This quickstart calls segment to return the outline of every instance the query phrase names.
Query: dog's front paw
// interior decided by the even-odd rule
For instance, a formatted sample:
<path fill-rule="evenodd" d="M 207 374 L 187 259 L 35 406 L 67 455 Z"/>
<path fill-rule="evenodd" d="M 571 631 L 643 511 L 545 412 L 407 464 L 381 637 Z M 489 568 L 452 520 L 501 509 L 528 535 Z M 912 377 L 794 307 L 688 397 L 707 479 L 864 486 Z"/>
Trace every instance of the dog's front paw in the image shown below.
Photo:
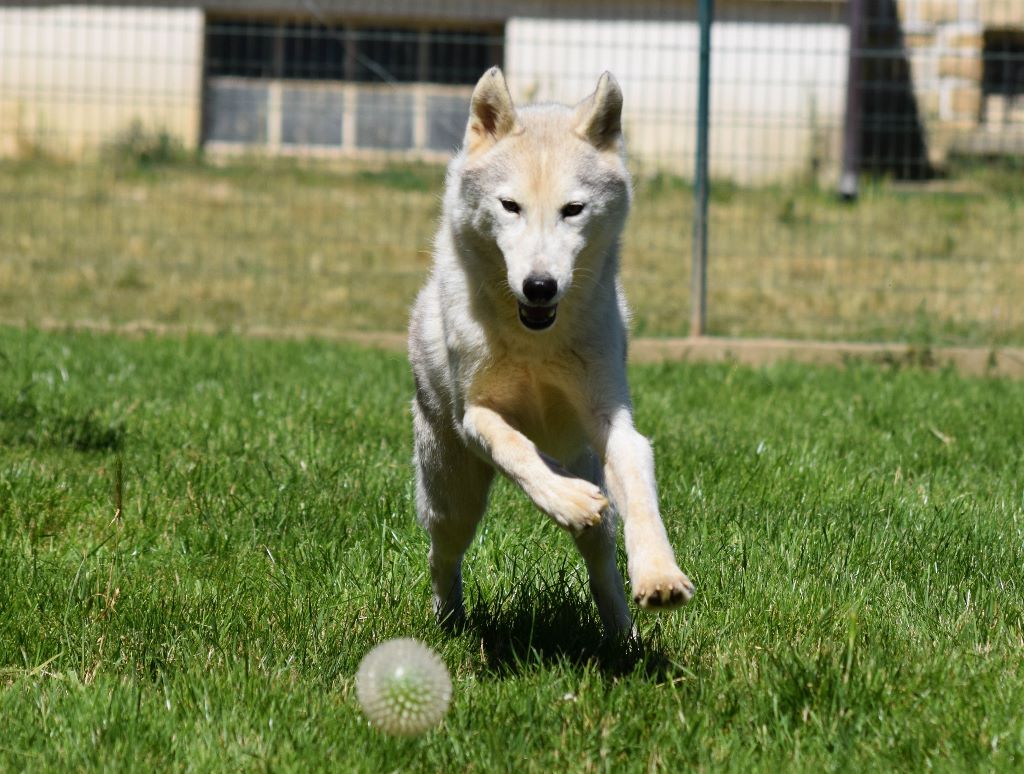
<path fill-rule="evenodd" d="M 572 477 L 554 475 L 551 480 L 530 495 L 535 504 L 551 517 L 562 527 L 575 534 L 600 522 L 604 511 L 609 503 L 599 487 L 583 479 Z"/>
<path fill-rule="evenodd" d="M 634 600 L 642 609 L 658 611 L 673 609 L 687 603 L 695 592 L 695 587 L 686 575 L 672 561 L 661 565 L 653 564 L 631 575 L 631 583 Z"/>

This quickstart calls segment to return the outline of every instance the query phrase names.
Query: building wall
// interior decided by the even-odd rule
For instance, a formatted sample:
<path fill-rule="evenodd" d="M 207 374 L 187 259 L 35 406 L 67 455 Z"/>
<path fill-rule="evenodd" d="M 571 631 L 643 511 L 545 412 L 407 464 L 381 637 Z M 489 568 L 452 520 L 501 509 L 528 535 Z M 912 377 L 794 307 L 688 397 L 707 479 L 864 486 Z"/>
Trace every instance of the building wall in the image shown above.
<path fill-rule="evenodd" d="M 138 119 L 149 128 L 168 131 L 191 148 L 201 143 L 203 12 L 195 8 L 78 7 L 0 8 L 0 153 L 13 154 L 38 145 L 69 155 L 100 146 Z M 720 2 L 713 34 L 711 168 L 714 175 L 745 183 L 763 182 L 832 172 L 839 157 L 849 34 L 836 4 L 741 4 Z M 621 82 L 626 97 L 624 122 L 631 155 L 646 173 L 662 170 L 691 175 L 695 140 L 698 28 L 691 9 L 657 21 L 602 18 L 587 20 L 544 15 L 512 17 L 506 25 L 505 67 L 515 99 L 574 102 L 591 92 L 601 71 L 611 70 Z"/>
<path fill-rule="evenodd" d="M 759 183 L 834 172 L 840 158 L 849 36 L 845 22 L 826 9 L 804 8 L 792 15 L 785 7 L 756 14 L 732 14 L 720 4 L 712 35 L 710 167 L 713 175 L 742 183 Z M 573 103 L 592 91 L 600 72 L 612 70 L 624 92 L 624 126 L 631 156 L 648 170 L 663 169 L 686 175 L 693 174 L 698 71 L 698 27 L 695 20 L 643 21 L 597 21 L 512 18 L 507 27 L 507 67 L 514 98 Z"/>
<path fill-rule="evenodd" d="M 125 8 L 58 6 L 43 8 L 0 8 L 0 155 L 14 155 L 39 147 L 54 153 L 71 156 L 106 143 L 137 119 L 151 130 L 165 130 L 190 146 L 196 146 L 200 123 L 203 14 L 197 9 Z"/>

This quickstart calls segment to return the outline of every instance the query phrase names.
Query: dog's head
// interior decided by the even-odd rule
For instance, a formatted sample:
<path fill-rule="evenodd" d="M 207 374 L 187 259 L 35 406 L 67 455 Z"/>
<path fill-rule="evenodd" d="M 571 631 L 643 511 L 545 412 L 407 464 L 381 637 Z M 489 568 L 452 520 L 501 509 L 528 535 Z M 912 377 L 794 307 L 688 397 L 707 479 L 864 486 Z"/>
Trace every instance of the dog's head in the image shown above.
<path fill-rule="evenodd" d="M 519 320 L 528 330 L 545 330 L 555 323 L 558 306 L 574 286 L 592 286 L 604 279 L 605 262 L 611 258 L 629 207 L 631 184 L 622 156 L 621 118 L 622 94 L 616 81 L 608 72 L 600 77 L 595 92 L 574 107 L 542 105 L 516 110 L 501 70 L 493 68 L 482 76 L 474 91 L 452 206 L 455 226 L 462 239 L 471 240 L 473 259 L 487 262 L 491 278 L 503 277 L 514 301 L 503 287 L 500 296 L 505 303 L 517 303 Z"/>

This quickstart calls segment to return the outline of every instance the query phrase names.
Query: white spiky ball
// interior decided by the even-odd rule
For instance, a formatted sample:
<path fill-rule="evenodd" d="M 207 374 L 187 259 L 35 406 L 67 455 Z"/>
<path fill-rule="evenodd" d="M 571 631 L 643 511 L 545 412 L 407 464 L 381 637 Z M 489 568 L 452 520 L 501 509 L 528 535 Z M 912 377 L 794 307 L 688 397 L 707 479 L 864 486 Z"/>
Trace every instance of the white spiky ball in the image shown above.
<path fill-rule="evenodd" d="M 388 733 L 405 736 L 417 735 L 438 724 L 448 710 L 452 687 L 447 668 L 435 651 L 415 639 L 403 638 L 385 642 L 372 649 L 362 660 L 356 675 L 357 695 L 365 713 L 374 726 Z"/>

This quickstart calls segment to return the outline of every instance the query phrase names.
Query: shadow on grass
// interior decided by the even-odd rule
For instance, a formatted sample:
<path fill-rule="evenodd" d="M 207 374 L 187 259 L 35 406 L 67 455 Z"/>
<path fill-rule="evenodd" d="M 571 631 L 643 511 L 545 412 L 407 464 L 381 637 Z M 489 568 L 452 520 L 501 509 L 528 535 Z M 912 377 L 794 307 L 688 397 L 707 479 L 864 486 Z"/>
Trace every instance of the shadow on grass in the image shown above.
<path fill-rule="evenodd" d="M 555 575 L 533 571 L 525 574 L 511 573 L 511 578 L 486 596 L 478 586 L 468 589 L 467 614 L 464 631 L 480 640 L 487 671 L 502 676 L 518 675 L 538 665 L 569 664 L 580 668 L 592 666 L 608 677 L 639 673 L 650 679 L 661 680 L 671 677 L 677 669 L 664 653 L 659 637 L 606 638 L 587 585 L 576 570 L 563 564 Z"/>
<path fill-rule="evenodd" d="M 0 443 L 12 446 L 49 447 L 62 447 L 82 452 L 119 451 L 124 445 L 124 428 L 120 423 L 104 420 L 96 410 L 72 411 L 64 409 L 41 408 L 31 398 L 26 389 L 11 398 L 0 399 Z"/>

